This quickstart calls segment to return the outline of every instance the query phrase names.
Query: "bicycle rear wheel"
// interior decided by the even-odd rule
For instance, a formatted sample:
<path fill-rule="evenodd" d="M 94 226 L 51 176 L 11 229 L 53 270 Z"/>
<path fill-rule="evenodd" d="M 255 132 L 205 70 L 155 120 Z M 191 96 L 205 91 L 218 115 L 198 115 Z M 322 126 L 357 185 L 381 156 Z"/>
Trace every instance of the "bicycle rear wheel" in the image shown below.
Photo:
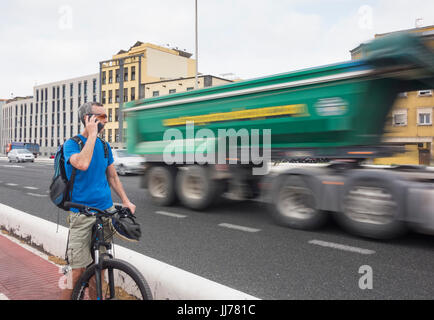
<path fill-rule="evenodd" d="M 102 268 L 102 300 L 152 300 L 152 295 L 149 287 L 146 281 L 142 275 L 137 269 L 127 262 L 115 259 L 107 259 L 103 261 Z M 96 299 L 95 272 L 97 266 L 94 264 L 88 268 L 87 268 L 73 289 L 71 300 L 89 300 Z"/>

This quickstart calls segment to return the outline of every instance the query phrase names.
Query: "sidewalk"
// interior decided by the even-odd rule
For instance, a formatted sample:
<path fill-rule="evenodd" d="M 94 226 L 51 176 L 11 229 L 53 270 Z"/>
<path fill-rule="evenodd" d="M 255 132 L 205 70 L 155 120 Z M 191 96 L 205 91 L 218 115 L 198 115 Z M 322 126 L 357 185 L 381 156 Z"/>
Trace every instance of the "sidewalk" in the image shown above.
<path fill-rule="evenodd" d="M 15 300 L 57 300 L 60 294 L 59 280 L 63 277 L 59 272 L 59 267 L 7 238 L 0 232 L 0 300 L 4 299 Z"/>

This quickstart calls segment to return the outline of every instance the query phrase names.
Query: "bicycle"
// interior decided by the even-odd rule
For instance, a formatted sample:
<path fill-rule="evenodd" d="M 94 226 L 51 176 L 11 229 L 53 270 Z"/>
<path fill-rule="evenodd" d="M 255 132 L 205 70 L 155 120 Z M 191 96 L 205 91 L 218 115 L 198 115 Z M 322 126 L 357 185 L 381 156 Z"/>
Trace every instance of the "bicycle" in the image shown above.
<path fill-rule="evenodd" d="M 95 216 L 96 218 L 93 230 L 92 241 L 93 263 L 88 266 L 75 285 L 71 297 L 72 300 L 82 300 L 89 299 L 91 295 L 89 289 L 91 285 L 96 287 L 96 300 L 152 300 L 152 295 L 149 286 L 141 273 L 133 266 L 128 262 L 118 259 L 113 258 L 112 249 L 112 242 L 104 242 L 103 217 L 110 218 L 120 212 L 132 215 L 128 208 L 124 208 L 115 205 L 116 211 L 112 212 L 108 212 L 76 203 L 66 202 L 65 206 L 79 209 L 81 214 L 88 216 Z M 106 247 L 107 253 L 100 253 L 100 247 Z"/>

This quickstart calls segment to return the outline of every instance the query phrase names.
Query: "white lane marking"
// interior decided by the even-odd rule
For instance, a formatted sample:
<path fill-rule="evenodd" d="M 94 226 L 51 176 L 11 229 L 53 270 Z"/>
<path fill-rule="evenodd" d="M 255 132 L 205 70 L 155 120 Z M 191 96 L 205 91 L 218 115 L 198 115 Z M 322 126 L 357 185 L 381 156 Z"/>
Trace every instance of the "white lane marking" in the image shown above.
<path fill-rule="evenodd" d="M 319 240 L 312 240 L 308 243 L 315 245 L 319 245 L 319 246 L 331 248 L 350 252 L 353 252 L 366 255 L 375 254 L 376 252 L 372 250 L 355 247 L 336 243 L 323 241 Z"/>
<path fill-rule="evenodd" d="M 154 213 L 161 215 L 163 215 L 176 218 L 185 218 L 188 216 L 179 214 L 169 212 L 161 211 L 157 211 Z"/>
<path fill-rule="evenodd" d="M 38 188 L 29 186 L 25 186 L 24 188 L 26 189 L 33 190 L 38 190 Z"/>
<path fill-rule="evenodd" d="M 261 229 L 257 229 L 243 226 L 226 223 L 222 223 L 217 226 L 233 229 L 248 232 L 257 232 L 261 231 Z"/>
<path fill-rule="evenodd" d="M 5 295 L 2 293 L 0 293 L 0 301 L 3 300 L 9 300 L 9 298 Z"/>
<path fill-rule="evenodd" d="M 19 184 L 10 183 L 6 183 L 6 185 L 11 186 L 16 186 Z"/>
<path fill-rule="evenodd" d="M 2 165 L 2 167 L 11 168 L 25 168 L 23 166 L 17 165 Z"/>
<path fill-rule="evenodd" d="M 47 195 L 36 194 L 32 193 L 28 193 L 26 194 L 31 196 L 38 197 L 47 197 Z"/>

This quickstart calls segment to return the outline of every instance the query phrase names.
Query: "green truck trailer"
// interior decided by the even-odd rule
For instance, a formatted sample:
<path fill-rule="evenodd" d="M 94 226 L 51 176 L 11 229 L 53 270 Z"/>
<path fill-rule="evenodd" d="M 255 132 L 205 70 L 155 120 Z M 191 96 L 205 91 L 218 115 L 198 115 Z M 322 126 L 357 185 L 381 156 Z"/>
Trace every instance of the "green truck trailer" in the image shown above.
<path fill-rule="evenodd" d="M 310 229 L 321 227 L 332 212 L 347 230 L 360 235 L 375 238 L 391 238 L 399 235 L 409 228 L 424 232 L 434 232 L 434 172 L 424 167 L 397 167 L 381 169 L 364 166 L 363 161 L 370 158 L 385 157 L 403 150 L 401 146 L 381 144 L 385 121 L 399 92 L 434 88 L 434 54 L 418 37 L 407 34 L 396 34 L 374 40 L 363 47 L 363 59 L 281 74 L 182 93 L 130 102 L 123 111 L 127 120 L 127 152 L 144 155 L 147 165 L 143 185 L 154 203 L 164 206 L 172 205 L 177 200 L 189 208 L 203 210 L 214 203 L 225 192 L 242 199 L 258 197 L 269 203 L 271 213 L 277 222 L 291 228 Z M 307 158 L 326 160 L 327 164 L 319 166 L 298 166 L 275 174 L 268 171 L 270 163 L 285 161 L 299 161 Z"/>

